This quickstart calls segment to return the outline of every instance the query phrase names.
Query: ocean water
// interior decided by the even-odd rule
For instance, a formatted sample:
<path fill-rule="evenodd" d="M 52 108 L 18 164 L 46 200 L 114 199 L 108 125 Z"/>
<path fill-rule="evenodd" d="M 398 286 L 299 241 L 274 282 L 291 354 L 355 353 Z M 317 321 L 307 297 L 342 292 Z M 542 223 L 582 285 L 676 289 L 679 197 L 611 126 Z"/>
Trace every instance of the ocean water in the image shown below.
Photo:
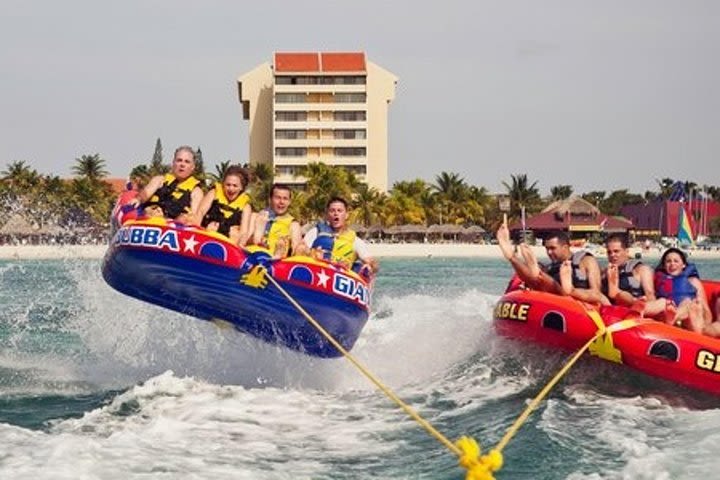
<path fill-rule="evenodd" d="M 455 457 L 380 393 L 346 361 L 314 359 L 123 296 L 106 286 L 100 274 L 101 260 L 58 260 L 50 261 L 0 261 L 0 479 L 346 479 L 369 478 L 408 479 L 464 479 Z M 373 315 L 352 353 L 450 440 L 470 434 L 486 449 L 495 445 L 532 397 L 562 365 L 566 355 L 498 338 L 492 329 L 491 310 L 510 276 L 508 265 L 499 259 L 384 259 L 372 300 Z M 505 464 L 497 479 L 679 479 L 714 478 L 720 466 L 720 400 L 593 359 L 585 359 L 557 386 L 504 450 Z M 720 279 L 720 262 L 698 261 L 704 277 Z"/>

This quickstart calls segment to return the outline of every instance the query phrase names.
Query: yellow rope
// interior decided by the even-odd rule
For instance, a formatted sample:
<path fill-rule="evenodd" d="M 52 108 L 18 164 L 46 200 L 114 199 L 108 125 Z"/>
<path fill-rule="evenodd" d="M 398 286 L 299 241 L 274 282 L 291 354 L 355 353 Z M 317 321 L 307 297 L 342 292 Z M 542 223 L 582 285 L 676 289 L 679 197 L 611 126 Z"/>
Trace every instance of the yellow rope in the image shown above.
<path fill-rule="evenodd" d="M 480 445 L 471 437 L 463 436 L 454 444 L 393 392 L 365 367 L 332 336 L 263 268 L 266 277 L 311 324 L 348 360 L 367 378 L 430 434 L 452 452 L 459 457 L 459 464 L 467 470 L 466 480 L 494 480 L 493 473 L 499 470 L 503 464 L 502 451 L 533 411 L 547 395 L 550 391 L 578 360 L 581 356 L 598 338 L 607 333 L 623 330 L 638 325 L 636 320 L 628 319 L 615 323 L 609 327 L 599 326 L 596 335 L 577 351 L 563 367 L 546 385 L 530 403 L 509 429 L 495 448 L 486 455 L 481 455 Z"/>
<path fill-rule="evenodd" d="M 626 319 L 607 327 L 603 326 L 599 328 L 596 334 L 580 349 L 575 353 L 557 374 L 553 377 L 530 403 L 509 429 L 494 449 L 501 452 L 515 434 L 527 419 L 532 412 L 540 403 L 549 392 L 577 361 L 582 355 L 597 339 L 606 334 L 623 330 L 637 326 L 639 322 L 632 319 Z"/>
<path fill-rule="evenodd" d="M 381 390 L 386 396 L 392 400 L 434 437 L 438 440 L 450 450 L 458 456 L 462 456 L 463 452 L 446 437 L 418 414 L 415 410 L 403 401 L 364 366 L 331 335 L 300 305 L 297 302 L 271 275 L 266 273 L 266 276 L 269 280 L 314 327 L 347 359 L 367 378 Z"/>

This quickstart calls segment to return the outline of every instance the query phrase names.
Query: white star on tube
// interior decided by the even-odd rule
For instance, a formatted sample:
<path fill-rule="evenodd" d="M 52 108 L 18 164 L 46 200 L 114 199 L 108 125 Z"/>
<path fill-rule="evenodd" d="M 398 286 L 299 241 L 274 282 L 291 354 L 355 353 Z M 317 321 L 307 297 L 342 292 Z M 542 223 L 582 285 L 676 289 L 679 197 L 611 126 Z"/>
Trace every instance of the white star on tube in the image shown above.
<path fill-rule="evenodd" d="M 186 239 L 184 239 L 185 245 L 184 250 L 185 252 L 190 251 L 191 253 L 195 253 L 195 248 L 199 242 L 195 240 L 195 238 L 193 234 L 190 238 Z"/>
<path fill-rule="evenodd" d="M 318 283 L 317 285 L 322 287 L 327 288 L 327 283 L 330 277 L 323 271 L 325 270 L 321 270 L 317 275 L 318 279 Z"/>

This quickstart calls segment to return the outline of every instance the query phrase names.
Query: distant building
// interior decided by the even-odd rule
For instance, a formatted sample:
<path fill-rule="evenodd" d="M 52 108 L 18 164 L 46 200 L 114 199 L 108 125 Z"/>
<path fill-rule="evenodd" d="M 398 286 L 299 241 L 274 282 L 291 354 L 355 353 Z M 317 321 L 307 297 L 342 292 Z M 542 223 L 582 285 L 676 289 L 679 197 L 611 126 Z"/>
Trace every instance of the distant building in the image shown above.
<path fill-rule="evenodd" d="M 384 192 L 388 187 L 388 104 L 394 99 L 397 77 L 369 61 L 363 52 L 341 52 L 274 53 L 272 64 L 264 63 L 238 78 L 238 89 L 244 119 L 249 120 L 249 160 L 254 163 L 264 163 L 273 167 L 276 181 L 293 185 L 304 185 L 306 179 L 298 176 L 303 166 L 315 162 L 341 166 L 355 173 L 360 180 Z"/>
<path fill-rule="evenodd" d="M 573 238 L 584 238 L 593 233 L 620 233 L 627 234 L 635 228 L 630 220 L 620 217 L 611 216 L 604 214 L 594 205 L 578 196 L 574 196 L 567 199 L 553 202 L 540 213 L 527 218 L 525 228 L 532 231 L 536 238 L 544 238 L 552 231 L 565 231 Z M 516 222 L 508 226 L 515 237 L 519 237 L 523 227 L 521 222 Z"/>
<path fill-rule="evenodd" d="M 663 236 L 672 237 L 677 236 L 679 223 L 678 221 L 680 206 L 684 205 L 689 214 L 692 228 L 695 235 L 701 234 L 706 235 L 710 234 L 710 227 L 712 220 L 720 216 L 720 202 L 698 199 L 694 199 L 689 202 L 685 202 L 665 200 L 658 200 L 644 204 L 627 205 L 621 208 L 621 213 L 632 221 L 636 228 L 636 236 L 641 237 Z"/>

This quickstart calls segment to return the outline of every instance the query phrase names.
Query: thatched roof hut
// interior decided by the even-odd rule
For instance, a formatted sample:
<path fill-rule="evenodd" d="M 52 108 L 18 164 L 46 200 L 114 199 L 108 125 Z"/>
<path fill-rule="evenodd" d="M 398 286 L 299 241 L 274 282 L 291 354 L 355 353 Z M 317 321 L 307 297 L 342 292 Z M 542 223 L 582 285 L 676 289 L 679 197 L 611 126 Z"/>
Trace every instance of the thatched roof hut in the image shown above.
<path fill-rule="evenodd" d="M 16 213 L 10 217 L 8 221 L 0 229 L 0 234 L 11 235 L 31 235 L 37 233 L 37 229 L 24 217 L 20 214 Z"/>

